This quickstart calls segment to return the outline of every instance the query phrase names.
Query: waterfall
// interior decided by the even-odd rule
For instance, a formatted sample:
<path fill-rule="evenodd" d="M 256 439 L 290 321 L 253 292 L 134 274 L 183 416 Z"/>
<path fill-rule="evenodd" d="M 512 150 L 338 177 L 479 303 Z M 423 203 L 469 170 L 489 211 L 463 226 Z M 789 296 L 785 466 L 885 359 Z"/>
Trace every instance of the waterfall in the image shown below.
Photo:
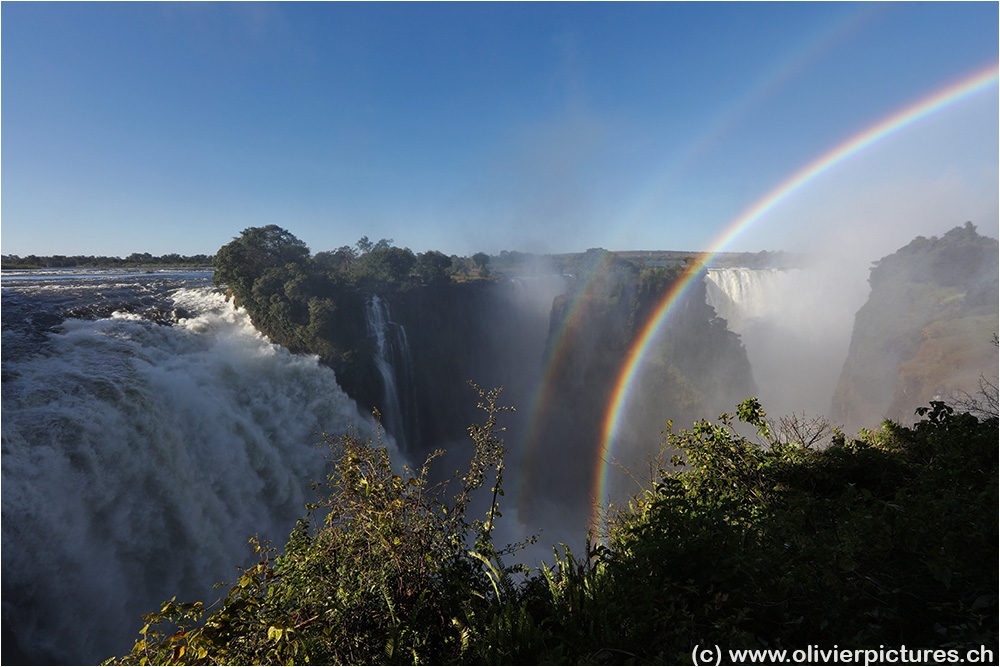
<path fill-rule="evenodd" d="M 843 284 L 843 277 L 827 266 L 795 269 L 755 269 L 741 268 L 709 269 L 706 274 L 706 300 L 727 323 L 730 330 L 740 334 L 766 409 L 776 415 L 805 411 L 818 414 L 826 414 L 846 353 L 853 313 L 857 306 L 848 298 L 850 291 Z"/>
<path fill-rule="evenodd" d="M 727 269 L 708 269 L 706 276 L 706 297 L 708 304 L 715 309 L 717 314 L 728 322 L 730 330 L 742 333 L 747 323 L 774 315 L 781 303 L 776 303 L 775 291 L 791 273 L 777 269 L 725 268 Z"/>
<path fill-rule="evenodd" d="M 568 285 L 568 281 L 566 277 L 560 274 L 542 274 L 513 277 L 509 279 L 510 290 L 512 295 L 510 306 L 521 319 L 526 316 L 544 319 L 544 329 L 547 333 L 553 302 L 557 296 L 566 292 Z"/>
<path fill-rule="evenodd" d="M 373 294 L 366 304 L 366 319 L 369 335 L 375 339 L 376 349 L 374 360 L 382 380 L 383 390 L 383 405 L 379 406 L 383 426 L 393 436 L 401 451 L 405 451 L 407 427 L 416 416 L 410 408 L 413 404 L 412 360 L 404 326 L 392 321 L 388 303 Z"/>
<path fill-rule="evenodd" d="M 356 426 L 365 438 L 372 425 L 314 356 L 294 355 L 270 343 L 255 330 L 247 316 L 209 288 L 173 290 L 162 312 L 179 314 L 169 327 L 135 313 L 119 311 L 99 319 L 65 319 L 30 346 L 13 344 L 30 333 L 4 324 L 4 348 L 17 353 L 4 357 L 2 453 L 3 481 L 3 618 L 5 639 L 15 641 L 28 664 L 90 664 L 129 652 L 141 626 L 141 615 L 158 609 L 169 598 L 210 603 L 225 592 L 212 590 L 213 583 L 235 579 L 235 566 L 252 556 L 246 541 L 256 533 L 280 547 L 314 495 L 309 484 L 326 476 L 326 464 L 317 433 L 341 434 Z"/>

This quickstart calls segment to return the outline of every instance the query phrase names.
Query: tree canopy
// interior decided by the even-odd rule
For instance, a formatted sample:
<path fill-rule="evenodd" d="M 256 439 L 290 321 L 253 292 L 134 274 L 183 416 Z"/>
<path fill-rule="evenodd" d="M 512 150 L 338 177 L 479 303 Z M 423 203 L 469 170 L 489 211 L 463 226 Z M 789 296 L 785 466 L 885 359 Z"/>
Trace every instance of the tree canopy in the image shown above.
<path fill-rule="evenodd" d="M 216 255 L 216 269 L 212 280 L 217 284 L 224 284 L 235 290 L 244 292 L 252 289 L 254 279 L 269 269 L 283 267 L 290 263 L 301 265 L 311 256 L 308 247 L 291 233 L 276 225 L 269 225 L 265 227 L 244 229 L 241 235 L 219 249 Z"/>
<path fill-rule="evenodd" d="M 256 327 L 272 340 L 294 352 L 307 352 L 319 355 L 322 361 L 334 369 L 343 385 L 351 388 L 356 399 L 372 405 L 378 391 L 367 364 L 374 350 L 365 325 L 365 303 L 372 294 L 385 296 L 405 292 L 419 286 L 447 284 L 460 275 L 465 279 L 472 278 L 472 269 L 463 261 L 432 250 L 417 256 L 408 248 L 395 247 L 392 240 L 384 238 L 374 242 L 365 235 L 352 246 L 347 245 L 311 256 L 306 244 L 288 231 L 276 225 L 248 228 L 219 250 L 215 257 L 214 284 L 225 287 L 238 304 L 245 307 Z"/>

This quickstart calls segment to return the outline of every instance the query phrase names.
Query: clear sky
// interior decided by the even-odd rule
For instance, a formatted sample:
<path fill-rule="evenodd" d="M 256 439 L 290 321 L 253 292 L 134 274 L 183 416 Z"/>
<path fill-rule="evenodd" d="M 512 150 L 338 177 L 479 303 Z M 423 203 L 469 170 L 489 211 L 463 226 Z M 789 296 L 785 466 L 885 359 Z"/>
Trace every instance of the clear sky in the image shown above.
<path fill-rule="evenodd" d="M 577 252 L 589 248 L 703 250 L 743 211 L 802 166 L 898 110 L 998 60 L 997 2 L 855 3 L 104 3 L 2 2 L 2 61 L 2 252 L 8 254 L 212 253 L 247 227 L 278 223 L 307 243 L 314 252 L 353 244 L 359 237 L 390 238 L 399 246 L 463 255 L 483 251 Z M 969 219 L 991 237 L 998 231 L 998 92 L 994 85 L 904 129 L 832 168 L 779 203 L 734 240 L 729 250 L 795 249 L 823 243 L 884 238 L 888 253 L 920 234 L 938 234 Z"/>

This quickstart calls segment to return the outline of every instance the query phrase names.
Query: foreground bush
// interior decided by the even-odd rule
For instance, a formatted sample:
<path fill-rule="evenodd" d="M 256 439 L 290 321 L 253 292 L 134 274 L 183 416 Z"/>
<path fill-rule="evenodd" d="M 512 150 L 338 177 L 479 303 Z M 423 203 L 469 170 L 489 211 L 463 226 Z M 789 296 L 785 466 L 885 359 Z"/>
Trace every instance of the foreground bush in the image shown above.
<path fill-rule="evenodd" d="M 813 438 L 774 433 L 754 399 L 740 405 L 738 418 L 758 430 L 756 440 L 740 435 L 730 414 L 666 436 L 665 452 L 677 452 L 672 466 L 663 465 L 651 487 L 624 508 L 608 510 L 602 543 L 576 558 L 568 548 L 554 553 L 554 565 L 533 571 L 502 565 L 509 549 L 496 549 L 490 537 L 502 490 L 502 453 L 496 392 L 481 393 L 487 423 L 470 429 L 475 448 L 472 464 L 451 501 L 427 485 L 427 465 L 416 474 L 395 475 L 384 448 L 347 437 L 336 446 L 337 463 L 319 502 L 297 527 L 281 555 L 255 542 L 262 560 L 243 574 L 216 608 L 171 602 L 150 616 L 134 649 L 121 663 L 263 663 L 602 664 L 688 662 L 695 644 L 736 648 L 873 647 L 884 646 L 963 647 L 997 645 L 997 418 L 982 420 L 935 402 L 912 429 L 888 423 L 851 441 L 838 433 L 827 448 L 814 448 Z M 470 497 L 493 472 L 497 473 L 486 521 L 465 521 Z"/>
<path fill-rule="evenodd" d="M 737 435 L 726 415 L 719 424 L 699 423 L 692 431 L 668 435 L 668 442 L 686 453 L 686 471 L 664 475 L 658 487 L 617 516 L 606 559 L 611 595 L 622 615 L 623 647 L 644 647 L 644 659 L 686 660 L 693 645 L 717 644 L 727 648 L 804 648 L 811 644 L 845 647 L 997 645 L 997 589 L 997 419 L 983 421 L 936 403 L 912 429 L 889 423 L 850 442 L 841 436 L 821 451 L 773 436 L 755 400 L 741 405 L 740 419 L 758 428 L 764 446 Z"/>
<path fill-rule="evenodd" d="M 500 564 L 502 553 L 493 548 L 491 533 L 501 489 L 503 448 L 497 421 L 499 392 L 480 393 L 487 416 L 485 424 L 470 428 L 475 450 L 468 472 L 459 479 L 459 493 L 445 503 L 442 490 L 428 487 L 427 474 L 432 455 L 418 472 L 394 473 L 386 448 L 349 435 L 332 444 L 333 470 L 306 518 L 299 521 L 282 553 L 251 539 L 260 562 L 245 570 L 218 605 L 208 609 L 200 603 L 167 602 L 159 612 L 144 616 L 146 624 L 132 652 L 119 664 L 249 664 L 307 662 L 326 664 L 349 664 L 457 661 L 468 645 L 468 621 L 495 604 L 501 585 L 509 587 L 511 571 Z M 471 495 L 488 480 L 494 474 L 493 503 L 486 521 L 467 521 L 466 512 Z"/>

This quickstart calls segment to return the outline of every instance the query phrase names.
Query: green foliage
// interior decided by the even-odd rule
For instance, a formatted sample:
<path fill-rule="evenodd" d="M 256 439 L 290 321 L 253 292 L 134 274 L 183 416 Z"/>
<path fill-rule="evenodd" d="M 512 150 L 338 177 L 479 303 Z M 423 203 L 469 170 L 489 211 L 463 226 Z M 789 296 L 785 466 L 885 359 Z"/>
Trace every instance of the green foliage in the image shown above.
<path fill-rule="evenodd" d="M 395 473 L 385 447 L 349 435 L 332 444 L 333 470 L 281 553 L 251 539 L 260 561 L 243 571 L 224 599 L 208 610 L 200 603 L 169 602 L 149 616 L 133 651 L 117 663 L 193 664 L 224 663 L 644 664 L 685 662 L 694 644 L 716 644 L 730 648 L 801 648 L 815 644 L 853 648 L 907 644 L 931 647 L 997 646 L 997 419 L 981 420 L 937 402 L 919 411 L 923 419 L 910 429 L 890 422 L 850 440 L 836 432 L 827 448 L 812 447 L 815 434 L 799 427 L 802 443 L 773 427 L 756 398 L 737 406 L 739 420 L 758 430 L 756 443 L 740 434 L 732 414 L 666 436 L 665 447 L 680 452 L 669 471 L 661 464 L 655 483 L 621 509 L 609 508 L 603 545 L 586 544 L 586 557 L 576 558 L 567 546 L 554 551 L 554 565 L 533 570 L 503 564 L 516 546 L 498 550 L 491 539 L 502 493 L 503 453 L 497 391 L 478 391 L 487 420 L 469 429 L 475 447 L 468 471 L 454 479 L 459 491 L 447 503 L 445 490 L 428 484 L 430 457 L 420 470 Z M 492 478 L 492 500 L 485 520 L 467 520 L 470 498 Z"/>
<path fill-rule="evenodd" d="M 472 260 L 446 256 L 434 250 L 417 256 L 409 249 L 393 246 L 391 238 L 373 242 L 364 236 L 354 245 L 318 253 L 311 258 L 305 244 L 288 231 L 274 224 L 265 227 L 248 228 L 217 252 L 214 284 L 225 287 L 237 304 L 245 308 L 256 327 L 275 343 L 292 351 L 316 354 L 337 373 L 338 380 L 362 405 L 377 406 L 380 400 L 380 391 L 372 363 L 375 344 L 366 327 L 365 309 L 369 296 L 376 295 L 392 300 L 422 285 L 442 286 L 460 278 L 455 268 L 462 265 L 465 278 L 470 276 Z"/>
<path fill-rule="evenodd" d="M 247 228 L 236 238 L 217 252 L 213 282 L 227 285 L 240 296 L 252 290 L 254 279 L 269 269 L 283 267 L 289 264 L 302 264 L 309 256 L 309 251 L 305 244 L 287 231 L 274 224 L 259 228 Z"/>
<path fill-rule="evenodd" d="M 417 255 L 416 268 L 417 272 L 427 284 L 436 285 L 445 284 L 450 280 L 448 271 L 452 265 L 452 261 L 450 257 L 438 251 L 431 251 Z"/>
<path fill-rule="evenodd" d="M 133 253 L 125 258 L 105 256 L 82 255 L 70 256 L 57 255 L 49 256 L 30 255 L 23 257 L 11 254 L 3 255 L 0 264 L 4 270 L 20 270 L 44 268 L 88 267 L 207 267 L 213 264 L 213 256 L 202 254 L 184 256 L 174 253 L 157 256 L 146 253 Z"/>
<path fill-rule="evenodd" d="M 489 270 L 490 256 L 482 252 L 477 252 L 472 257 L 472 261 L 476 266 L 480 276 L 486 278 L 489 274 Z"/>
<path fill-rule="evenodd" d="M 911 429 L 890 423 L 849 443 L 841 434 L 830 447 L 820 450 L 773 438 L 758 403 L 753 399 L 739 406 L 740 419 L 758 428 L 769 447 L 760 447 L 737 433 L 729 415 L 668 436 L 667 443 L 687 456 L 674 462 L 687 470 L 665 474 L 655 492 L 616 517 L 609 542 L 608 566 L 616 582 L 612 593 L 634 601 L 636 612 L 629 614 L 627 644 L 650 646 L 650 654 L 674 659 L 695 643 L 751 647 L 804 647 L 810 643 L 838 643 L 841 647 L 910 644 L 945 646 L 996 643 L 997 599 L 985 593 L 998 587 L 994 563 L 997 556 L 997 422 L 954 413 L 941 403 L 932 404 L 924 420 Z"/>
<path fill-rule="evenodd" d="M 255 539 L 250 540 L 259 561 L 243 571 L 224 598 L 208 609 L 201 603 L 178 604 L 174 599 L 147 617 L 133 651 L 117 664 L 264 664 L 299 662 L 338 664 L 458 661 L 469 648 L 469 626 L 490 607 L 516 591 L 511 576 L 519 569 L 505 567 L 500 559 L 511 549 L 495 549 L 491 535 L 502 495 L 503 428 L 497 425 L 499 389 L 488 392 L 476 388 L 487 416 L 484 423 L 469 428 L 475 449 L 468 471 L 457 480 L 459 491 L 448 503 L 445 489 L 428 485 L 429 464 L 440 452 L 433 453 L 418 471 L 394 472 L 387 448 L 349 434 L 336 441 L 324 436 L 333 455 L 332 470 L 324 485 L 316 485 L 320 499 L 298 523 L 282 553 Z M 496 475 L 487 520 L 468 521 L 466 514 L 472 495 L 492 477 Z"/>
<path fill-rule="evenodd" d="M 372 288 L 377 289 L 381 287 L 395 287 L 407 283 L 411 272 L 416 263 L 416 257 L 409 249 L 384 246 L 382 240 L 370 251 L 361 257 L 359 273 L 362 280 Z"/>

